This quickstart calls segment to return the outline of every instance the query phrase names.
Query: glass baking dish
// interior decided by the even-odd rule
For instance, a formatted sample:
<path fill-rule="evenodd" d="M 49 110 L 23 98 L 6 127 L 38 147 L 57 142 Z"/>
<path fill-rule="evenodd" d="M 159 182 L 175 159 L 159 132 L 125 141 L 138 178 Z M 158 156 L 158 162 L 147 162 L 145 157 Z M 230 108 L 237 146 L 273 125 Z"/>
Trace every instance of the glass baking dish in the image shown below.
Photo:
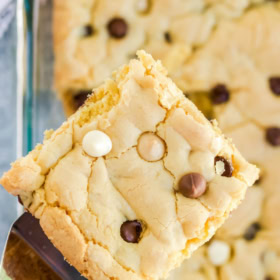
<path fill-rule="evenodd" d="M 42 143 L 45 130 L 58 128 L 65 118 L 61 103 L 56 97 L 53 87 L 53 63 L 54 59 L 53 54 L 52 31 L 52 0 L 46 0 L 34 1 L 30 0 L 18 0 L 17 4 L 18 48 L 17 70 L 18 86 L 17 99 L 18 107 L 18 117 L 17 158 L 25 155 L 35 147 L 38 143 Z M 19 207 L 18 214 L 22 213 L 21 207 Z"/>
<path fill-rule="evenodd" d="M 53 86 L 53 63 L 54 59 L 53 54 L 52 31 L 52 0 L 40 0 L 36 1 L 30 0 L 17 0 L 17 7 L 16 21 L 17 25 L 17 157 L 24 156 L 39 143 L 43 143 L 44 131 L 50 129 L 55 129 L 61 125 L 65 118 L 61 102 L 57 99 Z M 0 279 L 9 279 L 2 270 L 0 266 Z M 22 206 L 18 203 L 17 210 L 18 216 L 22 214 L 23 210 Z"/>
<path fill-rule="evenodd" d="M 53 63 L 54 59 L 53 52 L 52 29 L 52 0 L 39 1 L 25 0 L 25 15 L 26 21 L 24 33 L 24 39 L 26 47 L 26 67 L 22 67 L 22 71 L 26 73 L 25 81 L 27 86 L 23 89 L 22 95 L 23 99 L 23 114 L 24 118 L 23 129 L 23 154 L 34 148 L 37 143 L 42 143 L 44 131 L 51 128 L 56 129 L 62 122 L 65 118 L 61 103 L 56 97 L 53 87 Z M 21 76 L 25 75 L 22 73 L 17 73 Z"/>

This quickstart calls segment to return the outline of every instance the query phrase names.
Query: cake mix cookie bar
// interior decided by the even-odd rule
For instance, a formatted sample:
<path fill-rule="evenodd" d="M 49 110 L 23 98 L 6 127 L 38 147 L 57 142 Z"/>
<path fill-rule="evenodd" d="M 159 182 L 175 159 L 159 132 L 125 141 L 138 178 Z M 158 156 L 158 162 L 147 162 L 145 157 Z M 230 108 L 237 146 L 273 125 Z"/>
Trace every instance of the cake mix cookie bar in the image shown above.
<path fill-rule="evenodd" d="M 89 279 L 158 279 L 166 277 L 171 269 L 180 265 L 183 260 L 191 255 L 194 250 L 210 239 L 217 229 L 238 205 L 244 197 L 247 187 L 252 185 L 258 177 L 258 169 L 243 158 L 229 140 L 222 135 L 215 121 L 209 122 L 195 106 L 183 94 L 166 75 L 166 69 L 143 51 L 138 51 L 139 60 L 134 59 L 115 73 L 113 79 L 108 80 L 95 90 L 83 106 L 56 131 L 47 131 L 43 145 L 38 145 L 31 153 L 12 164 L 11 170 L 4 174 L 0 182 L 12 195 L 19 195 L 24 205 L 39 220 L 44 232 L 70 263 Z"/>

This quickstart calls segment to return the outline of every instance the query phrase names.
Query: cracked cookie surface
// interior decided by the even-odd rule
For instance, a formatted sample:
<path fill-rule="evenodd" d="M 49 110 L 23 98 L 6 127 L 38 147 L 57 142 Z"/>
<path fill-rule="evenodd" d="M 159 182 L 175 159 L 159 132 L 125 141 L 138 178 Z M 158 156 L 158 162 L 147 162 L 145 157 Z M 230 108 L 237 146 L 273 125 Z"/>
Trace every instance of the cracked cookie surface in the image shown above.
<path fill-rule="evenodd" d="M 191 58 L 185 65 L 178 80 L 187 81 L 182 87 L 201 109 L 211 113 L 211 117 L 217 119 L 226 136 L 230 137 L 247 160 L 256 164 L 261 170 L 260 178 L 253 187 L 248 190 L 245 200 L 240 206 L 217 232 L 213 240 L 225 242 L 231 251 L 230 257 L 217 267 L 211 260 L 208 253 L 211 242 L 195 252 L 191 260 L 187 260 L 180 268 L 171 275 L 170 279 L 179 280 L 190 277 L 192 279 L 234 280 L 257 279 L 255 280 L 271 279 L 276 280 L 280 279 L 280 243 L 278 210 L 280 205 L 279 186 L 280 178 L 279 169 L 280 151 L 279 140 L 280 101 L 278 88 L 280 80 L 280 63 L 277 51 L 279 47 L 279 40 L 278 31 L 280 23 L 280 16 L 279 1 L 268 1 L 259 5 L 253 6 L 240 17 L 233 20 L 225 20 L 216 26 L 216 30 L 209 39 Z M 219 104 L 214 104 L 211 100 L 212 95 L 224 101 Z M 223 85 L 224 90 L 215 90 L 216 85 Z"/>
<path fill-rule="evenodd" d="M 273 1 L 263 0 L 234 0 L 230 1 L 222 0 L 128 0 L 90 0 L 86 1 L 74 0 L 68 1 L 54 0 L 54 19 L 53 25 L 55 60 L 55 82 L 56 88 L 65 106 L 66 114 L 71 114 L 82 104 L 92 88 L 99 86 L 116 68 L 132 59 L 138 49 L 143 49 L 152 54 L 154 58 L 160 59 L 168 70 L 171 77 L 183 91 L 191 89 L 188 82 L 193 82 L 193 73 L 188 74 L 188 63 L 204 45 L 208 43 L 216 33 L 216 29 L 225 25 L 222 29 L 227 32 L 219 42 L 220 48 L 227 47 L 223 45 L 226 41 L 229 45 L 231 40 L 225 40 L 232 30 L 227 27 L 229 23 L 241 19 L 246 12 L 264 4 L 276 9 L 280 8 Z M 245 31 L 241 30 L 233 36 L 244 40 L 243 45 L 246 46 L 250 37 L 246 37 Z M 203 76 L 210 66 L 210 61 L 203 66 L 203 70 L 198 77 Z M 211 72 L 218 77 L 225 74 L 220 70 Z M 265 63 L 265 57 L 258 58 Z M 200 90 L 208 88 L 204 85 Z M 221 58 L 220 64 L 225 65 Z M 262 51 L 263 57 L 266 52 Z M 214 58 L 219 59 L 216 54 Z M 254 28 L 252 24 L 250 28 Z"/>
<path fill-rule="evenodd" d="M 195 250 L 211 238 L 230 213 L 243 199 L 248 186 L 252 185 L 258 176 L 257 168 L 245 161 L 230 141 L 222 135 L 215 122 L 209 122 L 195 106 L 182 93 L 166 75 L 166 71 L 160 63 L 155 61 L 143 51 L 138 51 L 139 60 L 134 59 L 114 74 L 114 79 L 108 80 L 94 91 L 85 104 L 56 131 L 46 133 L 45 143 L 38 146 L 24 158 L 17 160 L 1 180 L 1 184 L 13 195 L 19 195 L 26 208 L 39 219 L 44 232 L 70 263 L 89 279 L 157 279 L 166 277 L 171 269 L 177 266 Z M 112 148 L 108 154 L 98 157 L 89 156 L 85 151 L 83 140 L 86 134 L 94 130 L 100 130 L 112 140 Z M 139 146 L 146 132 L 152 135 L 151 143 L 139 152 Z M 157 152 L 158 143 L 161 143 L 161 157 L 143 160 L 143 154 Z M 182 176 L 189 176 L 187 180 L 181 181 Z M 228 164 L 232 168 L 229 175 Z"/>
<path fill-rule="evenodd" d="M 279 97 L 280 87 L 279 34 L 280 14 L 279 1 L 259 0 L 187 0 L 155 0 L 115 1 L 113 6 L 110 1 L 64 1 L 58 0 L 54 10 L 55 18 L 55 45 L 60 47 L 56 50 L 56 76 L 57 88 L 64 98 L 68 113 L 74 110 L 71 106 L 71 96 L 78 94 L 79 90 L 94 87 L 102 75 L 106 76 L 113 64 L 123 63 L 133 56 L 137 48 L 147 49 L 155 58 L 161 59 L 169 74 L 182 91 L 188 95 L 209 119 L 216 118 L 225 134 L 232 138 L 246 159 L 255 163 L 261 168 L 261 177 L 254 189 L 250 189 L 246 199 L 247 205 L 241 205 L 234 215 L 217 233 L 217 239 L 224 241 L 231 247 L 231 256 L 235 255 L 235 248 L 243 247 L 244 252 L 256 242 L 261 245 L 258 254 L 246 258 L 241 254 L 237 254 L 223 265 L 229 267 L 232 263 L 232 268 L 227 268 L 227 274 L 222 274 L 223 266 L 217 267 L 210 262 L 207 252 L 207 245 L 193 256 L 174 276 L 176 280 L 184 279 L 188 276 L 192 279 L 252 279 L 280 279 L 279 263 L 280 257 L 279 219 L 277 215 L 277 208 L 280 203 L 279 192 L 279 146 L 272 146 L 265 140 L 267 128 L 279 127 L 280 101 Z M 107 33 L 107 23 L 116 16 L 123 18 L 130 28 L 127 34 L 119 41 L 113 40 Z M 262 226 L 256 235 L 251 233 L 251 240 L 235 245 L 237 241 L 243 241 L 246 231 L 257 222 Z M 78 36 L 72 32 L 83 28 L 89 22 L 96 32 L 87 37 Z M 93 48 L 101 57 L 90 55 Z M 270 262 L 263 260 L 263 255 L 269 255 Z M 78 66 L 83 72 L 74 72 L 77 68 L 72 66 Z M 277 143 L 280 137 L 275 137 L 272 143 Z M 274 128 L 272 135 L 279 135 Z M 65 72 L 65 62 L 69 66 Z M 62 20 L 70 25 L 61 24 Z M 213 105 L 213 100 L 220 104 Z M 83 50 L 80 54 L 76 50 Z M 66 52 L 68 57 L 64 59 Z"/>

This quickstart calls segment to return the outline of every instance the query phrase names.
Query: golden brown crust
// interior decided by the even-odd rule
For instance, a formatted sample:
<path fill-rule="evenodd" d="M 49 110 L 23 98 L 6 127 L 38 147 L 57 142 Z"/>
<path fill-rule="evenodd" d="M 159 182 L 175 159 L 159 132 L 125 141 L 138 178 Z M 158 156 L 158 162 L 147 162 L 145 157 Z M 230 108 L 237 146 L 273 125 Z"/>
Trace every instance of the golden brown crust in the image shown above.
<path fill-rule="evenodd" d="M 48 237 L 52 242 L 63 254 L 70 263 L 75 266 L 78 270 L 83 271 L 85 268 L 84 263 L 84 259 L 87 247 L 84 237 L 80 232 L 77 226 L 73 224 L 70 217 L 66 214 L 65 210 L 59 208 L 51 207 L 46 207 L 42 215 L 40 220 L 40 224 L 42 228 Z"/>
<path fill-rule="evenodd" d="M 27 157 L 19 159 L 12 164 L 12 169 L 8 172 L 4 173 L 2 179 L 1 177 L 0 183 L 5 187 L 7 191 L 14 195 L 19 195 L 23 192 L 30 192 L 34 191 L 39 188 L 43 184 L 45 179 L 43 175 L 41 175 L 41 168 L 35 162 L 31 155 L 27 156 Z"/>

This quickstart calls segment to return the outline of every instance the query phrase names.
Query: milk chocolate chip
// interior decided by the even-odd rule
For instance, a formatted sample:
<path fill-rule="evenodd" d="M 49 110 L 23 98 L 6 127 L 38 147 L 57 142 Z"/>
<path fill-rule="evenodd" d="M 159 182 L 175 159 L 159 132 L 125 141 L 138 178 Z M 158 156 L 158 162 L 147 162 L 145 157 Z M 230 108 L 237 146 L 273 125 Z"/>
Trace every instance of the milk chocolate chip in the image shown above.
<path fill-rule="evenodd" d="M 114 18 L 108 23 L 107 27 L 108 33 L 109 31 L 110 36 L 116 39 L 120 39 L 126 36 L 126 35 L 128 31 L 128 26 L 125 20 L 121 18 Z"/>
<path fill-rule="evenodd" d="M 280 96 L 280 77 L 271 77 L 269 80 L 269 85 L 271 90 L 275 95 Z"/>
<path fill-rule="evenodd" d="M 266 140 L 273 146 L 280 146 L 280 128 L 278 127 L 269 127 L 271 128 L 267 128 L 266 133 Z"/>
<path fill-rule="evenodd" d="M 206 188 L 207 184 L 205 179 L 201 174 L 197 173 L 190 173 L 185 175 L 180 179 L 179 184 L 179 190 L 182 195 L 188 198 L 197 198 L 203 195 L 206 190 Z"/>
<path fill-rule="evenodd" d="M 227 102 L 228 101 L 230 97 L 230 93 L 226 86 L 222 84 L 219 84 L 215 86 L 211 91 L 210 97 L 213 104 L 216 105 L 222 104 Z"/>
<path fill-rule="evenodd" d="M 140 222 L 136 220 L 132 220 L 134 221 L 127 221 L 122 224 L 120 230 L 121 237 L 127 242 L 130 243 L 138 243 L 142 232 L 142 226 Z"/>

